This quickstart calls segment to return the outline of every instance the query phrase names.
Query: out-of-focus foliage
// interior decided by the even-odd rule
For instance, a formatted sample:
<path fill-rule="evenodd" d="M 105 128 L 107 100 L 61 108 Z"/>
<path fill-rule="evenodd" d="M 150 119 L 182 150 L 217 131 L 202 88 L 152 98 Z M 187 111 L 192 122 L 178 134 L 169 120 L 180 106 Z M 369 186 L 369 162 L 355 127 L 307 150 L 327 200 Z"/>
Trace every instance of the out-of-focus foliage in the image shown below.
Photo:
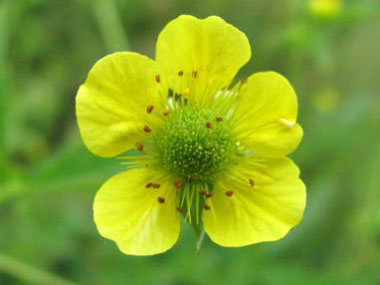
<path fill-rule="evenodd" d="M 307 0 L 213 0 L 207 1 L 139 0 L 0 0 L 0 284 L 107 284 L 380 284 L 380 278 L 380 65 L 380 4 L 379 0 L 313 1 L 318 2 L 341 2 L 335 6 L 319 7 Z M 81 143 L 75 120 L 74 98 L 78 87 L 95 61 L 108 53 L 120 50 L 133 50 L 153 57 L 156 35 L 168 21 L 183 13 L 201 17 L 216 14 L 245 32 L 251 41 L 254 58 L 240 71 L 240 78 L 257 71 L 276 70 L 288 77 L 298 92 L 300 104 L 300 121 L 305 131 L 305 139 L 293 157 L 300 167 L 308 189 L 308 202 L 304 220 L 284 239 L 278 242 L 233 249 L 222 248 L 206 240 L 199 255 L 194 252 L 194 237 L 190 229 L 186 227 L 178 244 L 169 252 L 159 256 L 140 258 L 122 255 L 113 243 L 98 236 L 92 218 L 92 200 L 101 183 L 122 168 L 115 159 L 104 160 L 91 155 Z"/>

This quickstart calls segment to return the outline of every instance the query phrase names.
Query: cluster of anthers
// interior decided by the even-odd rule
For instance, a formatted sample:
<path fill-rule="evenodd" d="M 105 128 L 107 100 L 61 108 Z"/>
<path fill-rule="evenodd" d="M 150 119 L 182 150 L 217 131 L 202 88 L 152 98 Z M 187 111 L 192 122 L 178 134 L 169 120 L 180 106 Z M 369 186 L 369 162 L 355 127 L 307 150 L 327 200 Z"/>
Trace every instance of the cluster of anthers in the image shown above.
<path fill-rule="evenodd" d="M 145 110 L 145 122 L 152 122 L 143 126 L 141 132 L 145 132 L 144 141 L 136 141 L 135 146 L 141 155 L 123 156 L 118 158 L 129 160 L 122 163 L 130 168 L 152 167 L 160 170 L 164 169 L 172 181 L 172 185 L 177 191 L 177 211 L 185 214 L 185 222 L 199 224 L 200 220 L 201 209 L 207 210 L 211 209 L 213 193 L 213 177 L 229 167 L 240 156 L 244 156 L 244 150 L 240 143 L 233 137 L 230 124 L 232 109 L 224 105 L 223 108 L 204 108 L 193 105 L 192 89 L 196 87 L 196 81 L 200 76 L 197 71 L 187 72 L 180 70 L 176 75 L 180 78 L 189 86 L 176 93 L 172 88 L 165 87 L 159 74 L 155 75 L 155 82 L 161 85 L 159 89 L 161 99 L 167 97 L 167 103 L 163 111 L 148 103 Z M 216 95 L 216 100 L 232 103 L 236 97 L 240 84 L 231 90 L 220 90 Z M 251 177 L 239 177 L 244 181 L 247 187 L 254 187 L 256 181 Z M 151 189 L 159 189 L 162 185 L 156 181 L 150 181 L 144 187 Z M 164 124 L 157 124 L 155 120 L 150 120 L 150 116 L 159 116 L 164 120 Z M 229 189 L 224 192 L 227 197 L 233 197 L 234 189 Z M 166 197 L 157 196 L 157 203 L 165 204 Z M 231 111 L 226 113 L 222 109 Z M 224 100 L 227 96 L 230 100 Z"/>

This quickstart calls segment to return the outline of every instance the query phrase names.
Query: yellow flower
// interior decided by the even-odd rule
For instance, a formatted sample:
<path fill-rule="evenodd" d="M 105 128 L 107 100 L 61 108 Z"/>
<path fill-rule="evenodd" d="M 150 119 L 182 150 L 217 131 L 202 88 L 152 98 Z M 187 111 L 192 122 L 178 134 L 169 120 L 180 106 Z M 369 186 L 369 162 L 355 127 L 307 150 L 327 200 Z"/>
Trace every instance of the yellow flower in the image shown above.
<path fill-rule="evenodd" d="M 177 241 L 180 231 L 180 214 L 184 216 L 185 221 L 199 228 L 203 227 L 208 236 L 216 243 L 223 246 L 237 247 L 260 242 L 280 239 L 301 220 L 305 205 L 305 187 L 300 179 L 298 167 L 286 156 L 297 147 L 303 135 L 302 128 L 296 123 L 297 111 L 297 99 L 294 89 L 284 77 L 274 72 L 262 72 L 251 75 L 243 85 L 239 83 L 231 88 L 231 82 L 239 69 L 250 59 L 251 53 L 249 42 L 244 34 L 215 15 L 202 20 L 184 15 L 170 22 L 159 35 L 156 48 L 156 61 L 132 52 L 120 52 L 109 55 L 98 61 L 90 71 L 86 81 L 79 89 L 76 99 L 77 119 L 83 141 L 90 151 L 101 157 L 115 157 L 133 148 L 139 151 L 140 155 L 123 157 L 131 170 L 117 174 L 106 182 L 97 193 L 94 203 L 94 220 L 101 235 L 116 242 L 122 252 L 133 255 L 154 255 L 170 249 Z"/>

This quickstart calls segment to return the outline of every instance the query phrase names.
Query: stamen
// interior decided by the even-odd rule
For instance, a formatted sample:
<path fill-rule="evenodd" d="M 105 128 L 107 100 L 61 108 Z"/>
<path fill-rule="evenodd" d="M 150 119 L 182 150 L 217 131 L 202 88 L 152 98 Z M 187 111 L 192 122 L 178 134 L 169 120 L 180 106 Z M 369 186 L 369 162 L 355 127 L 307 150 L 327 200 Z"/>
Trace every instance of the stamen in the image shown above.
<path fill-rule="evenodd" d="M 160 184 L 152 183 L 151 187 L 156 189 L 160 188 Z"/>
<path fill-rule="evenodd" d="M 189 88 L 184 89 L 181 93 L 183 96 L 187 96 L 188 95 L 190 91 L 189 92 Z"/>
<path fill-rule="evenodd" d="M 163 197 L 159 197 L 158 196 L 157 201 L 162 204 L 165 203 L 165 199 Z"/>
<path fill-rule="evenodd" d="M 164 116 L 168 116 L 170 114 L 170 110 L 168 109 L 166 109 L 163 113 Z"/>
<path fill-rule="evenodd" d="M 207 191 L 205 190 L 200 190 L 198 193 L 201 195 L 207 195 Z"/>
<path fill-rule="evenodd" d="M 169 88 L 168 91 L 168 97 L 169 99 L 173 97 L 173 93 L 174 93 L 172 89 Z"/>
<path fill-rule="evenodd" d="M 160 74 L 159 76 L 158 73 L 155 77 L 156 82 L 159 83 L 161 82 Z"/>
<path fill-rule="evenodd" d="M 183 76 L 183 71 L 181 69 L 178 73 L 178 76 Z"/>
<path fill-rule="evenodd" d="M 234 191 L 230 190 L 228 191 L 226 191 L 225 194 L 229 197 L 231 197 L 234 193 Z"/>
<path fill-rule="evenodd" d="M 222 122 L 223 120 L 223 118 L 219 117 L 217 117 L 216 120 L 216 122 Z"/>
<path fill-rule="evenodd" d="M 249 180 L 249 184 L 253 187 L 255 185 L 255 181 L 251 178 Z"/>
<path fill-rule="evenodd" d="M 199 207 L 200 195 L 196 195 L 195 209 L 196 213 L 195 212 L 196 219 L 196 223 L 198 226 L 199 222 Z"/>
<path fill-rule="evenodd" d="M 193 71 L 192 74 L 193 78 L 197 78 L 198 74 L 197 71 Z"/>
<path fill-rule="evenodd" d="M 182 94 L 175 93 L 174 95 L 174 99 L 176 102 L 180 101 L 180 95 Z"/>
<path fill-rule="evenodd" d="M 178 189 L 180 189 L 182 185 L 182 182 L 179 180 L 178 180 L 174 182 L 174 186 Z"/>
<path fill-rule="evenodd" d="M 150 127 L 146 125 L 145 125 L 143 129 L 144 131 L 148 133 L 152 131 Z"/>
<path fill-rule="evenodd" d="M 214 128 L 213 127 L 211 122 L 206 122 L 205 126 L 210 129 Z"/>
<path fill-rule="evenodd" d="M 151 188 L 153 183 L 151 182 L 145 185 L 147 186 L 144 187 L 148 188 Z"/>
<path fill-rule="evenodd" d="M 142 143 L 137 142 L 136 145 L 136 149 L 140 151 L 143 151 L 144 149 L 144 147 Z"/>
<path fill-rule="evenodd" d="M 147 106 L 146 112 L 149 114 L 153 111 L 154 107 L 153 105 L 148 105 L 150 106 Z"/>
<path fill-rule="evenodd" d="M 211 208 L 209 205 L 205 204 L 204 203 L 203 208 L 206 210 L 210 210 Z"/>
<path fill-rule="evenodd" d="M 183 213 L 184 212 L 184 208 L 182 207 L 176 207 L 176 209 L 178 212 Z"/>
<path fill-rule="evenodd" d="M 214 193 L 207 193 L 206 196 L 206 198 L 210 198 L 214 196 Z"/>

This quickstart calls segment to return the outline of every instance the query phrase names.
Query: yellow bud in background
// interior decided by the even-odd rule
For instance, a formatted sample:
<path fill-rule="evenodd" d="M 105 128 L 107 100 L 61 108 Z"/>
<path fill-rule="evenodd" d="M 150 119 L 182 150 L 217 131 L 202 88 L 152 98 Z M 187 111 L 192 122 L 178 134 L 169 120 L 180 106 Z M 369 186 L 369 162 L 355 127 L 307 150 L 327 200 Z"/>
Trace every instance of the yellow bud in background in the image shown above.
<path fill-rule="evenodd" d="M 309 5 L 310 13 L 315 16 L 321 18 L 333 18 L 337 16 L 340 12 L 342 8 L 342 0 L 310 0 Z"/>

